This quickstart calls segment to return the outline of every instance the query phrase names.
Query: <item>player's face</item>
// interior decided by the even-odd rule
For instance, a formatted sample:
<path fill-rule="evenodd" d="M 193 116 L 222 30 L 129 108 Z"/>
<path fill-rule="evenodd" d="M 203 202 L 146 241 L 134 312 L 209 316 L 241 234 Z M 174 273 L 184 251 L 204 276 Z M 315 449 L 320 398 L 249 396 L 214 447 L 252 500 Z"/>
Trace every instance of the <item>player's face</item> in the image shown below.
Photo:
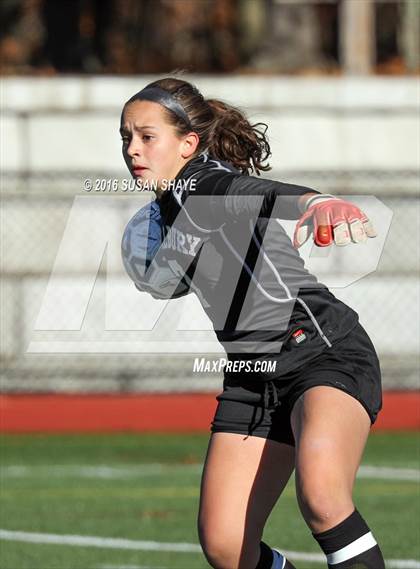
<path fill-rule="evenodd" d="M 179 171 L 190 158 L 190 149 L 185 137 L 179 138 L 173 126 L 166 121 L 163 107 L 157 103 L 146 101 L 135 101 L 125 106 L 121 119 L 121 126 L 120 131 L 123 143 L 123 155 L 127 166 L 134 178 L 140 178 L 143 183 L 147 181 L 157 183 L 159 188 L 164 180 L 174 179 Z"/>

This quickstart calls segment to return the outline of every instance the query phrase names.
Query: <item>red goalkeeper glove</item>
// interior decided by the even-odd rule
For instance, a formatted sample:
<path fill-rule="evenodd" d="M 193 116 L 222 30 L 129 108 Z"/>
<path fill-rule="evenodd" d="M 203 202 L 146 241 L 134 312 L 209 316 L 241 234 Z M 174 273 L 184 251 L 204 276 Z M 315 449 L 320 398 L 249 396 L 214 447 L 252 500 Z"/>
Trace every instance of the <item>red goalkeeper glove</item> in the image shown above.
<path fill-rule="evenodd" d="M 312 232 L 314 236 L 314 241 L 317 246 L 323 247 L 331 245 L 334 241 L 337 246 L 344 246 L 352 242 L 358 243 L 365 242 L 369 238 L 376 237 L 377 233 L 368 217 L 354 204 L 328 194 L 316 194 L 308 198 L 304 206 L 305 212 L 299 220 L 295 228 L 293 241 L 294 247 L 298 248 L 307 241 Z"/>

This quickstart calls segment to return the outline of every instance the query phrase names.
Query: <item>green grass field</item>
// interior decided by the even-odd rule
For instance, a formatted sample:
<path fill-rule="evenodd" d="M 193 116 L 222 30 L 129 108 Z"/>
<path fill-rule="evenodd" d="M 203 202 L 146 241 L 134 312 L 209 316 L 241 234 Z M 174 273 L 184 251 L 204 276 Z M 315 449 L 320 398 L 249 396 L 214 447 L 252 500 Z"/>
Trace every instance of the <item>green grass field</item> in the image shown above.
<path fill-rule="evenodd" d="M 88 536 L 160 542 L 198 544 L 196 529 L 200 475 L 207 444 L 207 435 L 141 434 L 111 434 L 107 435 L 2 435 L 1 440 L 1 484 L 0 525 L 2 530 L 50 534 Z M 393 471 L 372 470 L 369 477 L 360 477 L 356 483 L 355 498 L 358 508 L 369 521 L 387 559 L 416 560 L 418 564 L 399 565 L 403 567 L 420 567 L 420 497 L 418 479 L 414 470 L 419 468 L 420 450 L 419 437 L 415 433 L 372 434 L 365 454 L 364 465 L 402 469 Z M 0 543 L 0 569 L 119 569 L 155 568 L 196 569 L 209 567 L 201 552 L 154 551 L 77 545 L 49 543 L 32 543 L 3 539 Z M 303 553 L 321 553 L 297 511 L 292 482 L 279 501 L 268 522 L 264 539 L 273 546 Z M 295 564 L 300 569 L 327 567 L 323 564 L 296 559 Z"/>

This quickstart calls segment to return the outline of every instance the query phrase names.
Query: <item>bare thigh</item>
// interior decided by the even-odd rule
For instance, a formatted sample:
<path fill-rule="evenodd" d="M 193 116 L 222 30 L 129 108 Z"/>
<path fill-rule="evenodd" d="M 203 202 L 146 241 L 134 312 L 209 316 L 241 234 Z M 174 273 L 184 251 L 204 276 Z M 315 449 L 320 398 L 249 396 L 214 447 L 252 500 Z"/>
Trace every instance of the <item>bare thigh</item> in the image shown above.
<path fill-rule="evenodd" d="M 291 418 L 296 445 L 296 485 L 298 502 L 304 517 L 312 531 L 321 532 L 335 526 L 351 514 L 354 509 L 352 497 L 353 486 L 370 428 L 370 419 L 365 409 L 356 399 L 340 390 L 327 386 L 317 386 L 306 391 L 295 404 Z"/>
<path fill-rule="evenodd" d="M 214 433 L 211 438 L 203 472 L 198 524 L 201 543 L 205 554 L 214 567 L 225 566 L 247 568 L 255 568 L 259 558 L 259 544 L 267 518 L 288 481 L 294 468 L 294 447 L 259 437 L 228 433 Z"/>

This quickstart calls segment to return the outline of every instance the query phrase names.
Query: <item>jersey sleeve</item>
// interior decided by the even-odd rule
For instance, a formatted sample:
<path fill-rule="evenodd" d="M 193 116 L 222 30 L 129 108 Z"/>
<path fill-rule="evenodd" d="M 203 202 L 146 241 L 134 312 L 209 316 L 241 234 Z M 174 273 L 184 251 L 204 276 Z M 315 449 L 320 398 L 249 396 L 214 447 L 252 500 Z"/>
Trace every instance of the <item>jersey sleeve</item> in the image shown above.
<path fill-rule="evenodd" d="M 194 206 L 195 217 L 203 227 L 219 227 L 224 223 L 241 219 L 260 217 L 274 217 L 286 220 L 300 219 L 302 213 L 298 205 L 299 196 L 309 193 L 321 193 L 316 190 L 302 186 L 249 176 L 227 173 L 214 172 L 200 180 L 193 195 L 200 198 Z"/>

